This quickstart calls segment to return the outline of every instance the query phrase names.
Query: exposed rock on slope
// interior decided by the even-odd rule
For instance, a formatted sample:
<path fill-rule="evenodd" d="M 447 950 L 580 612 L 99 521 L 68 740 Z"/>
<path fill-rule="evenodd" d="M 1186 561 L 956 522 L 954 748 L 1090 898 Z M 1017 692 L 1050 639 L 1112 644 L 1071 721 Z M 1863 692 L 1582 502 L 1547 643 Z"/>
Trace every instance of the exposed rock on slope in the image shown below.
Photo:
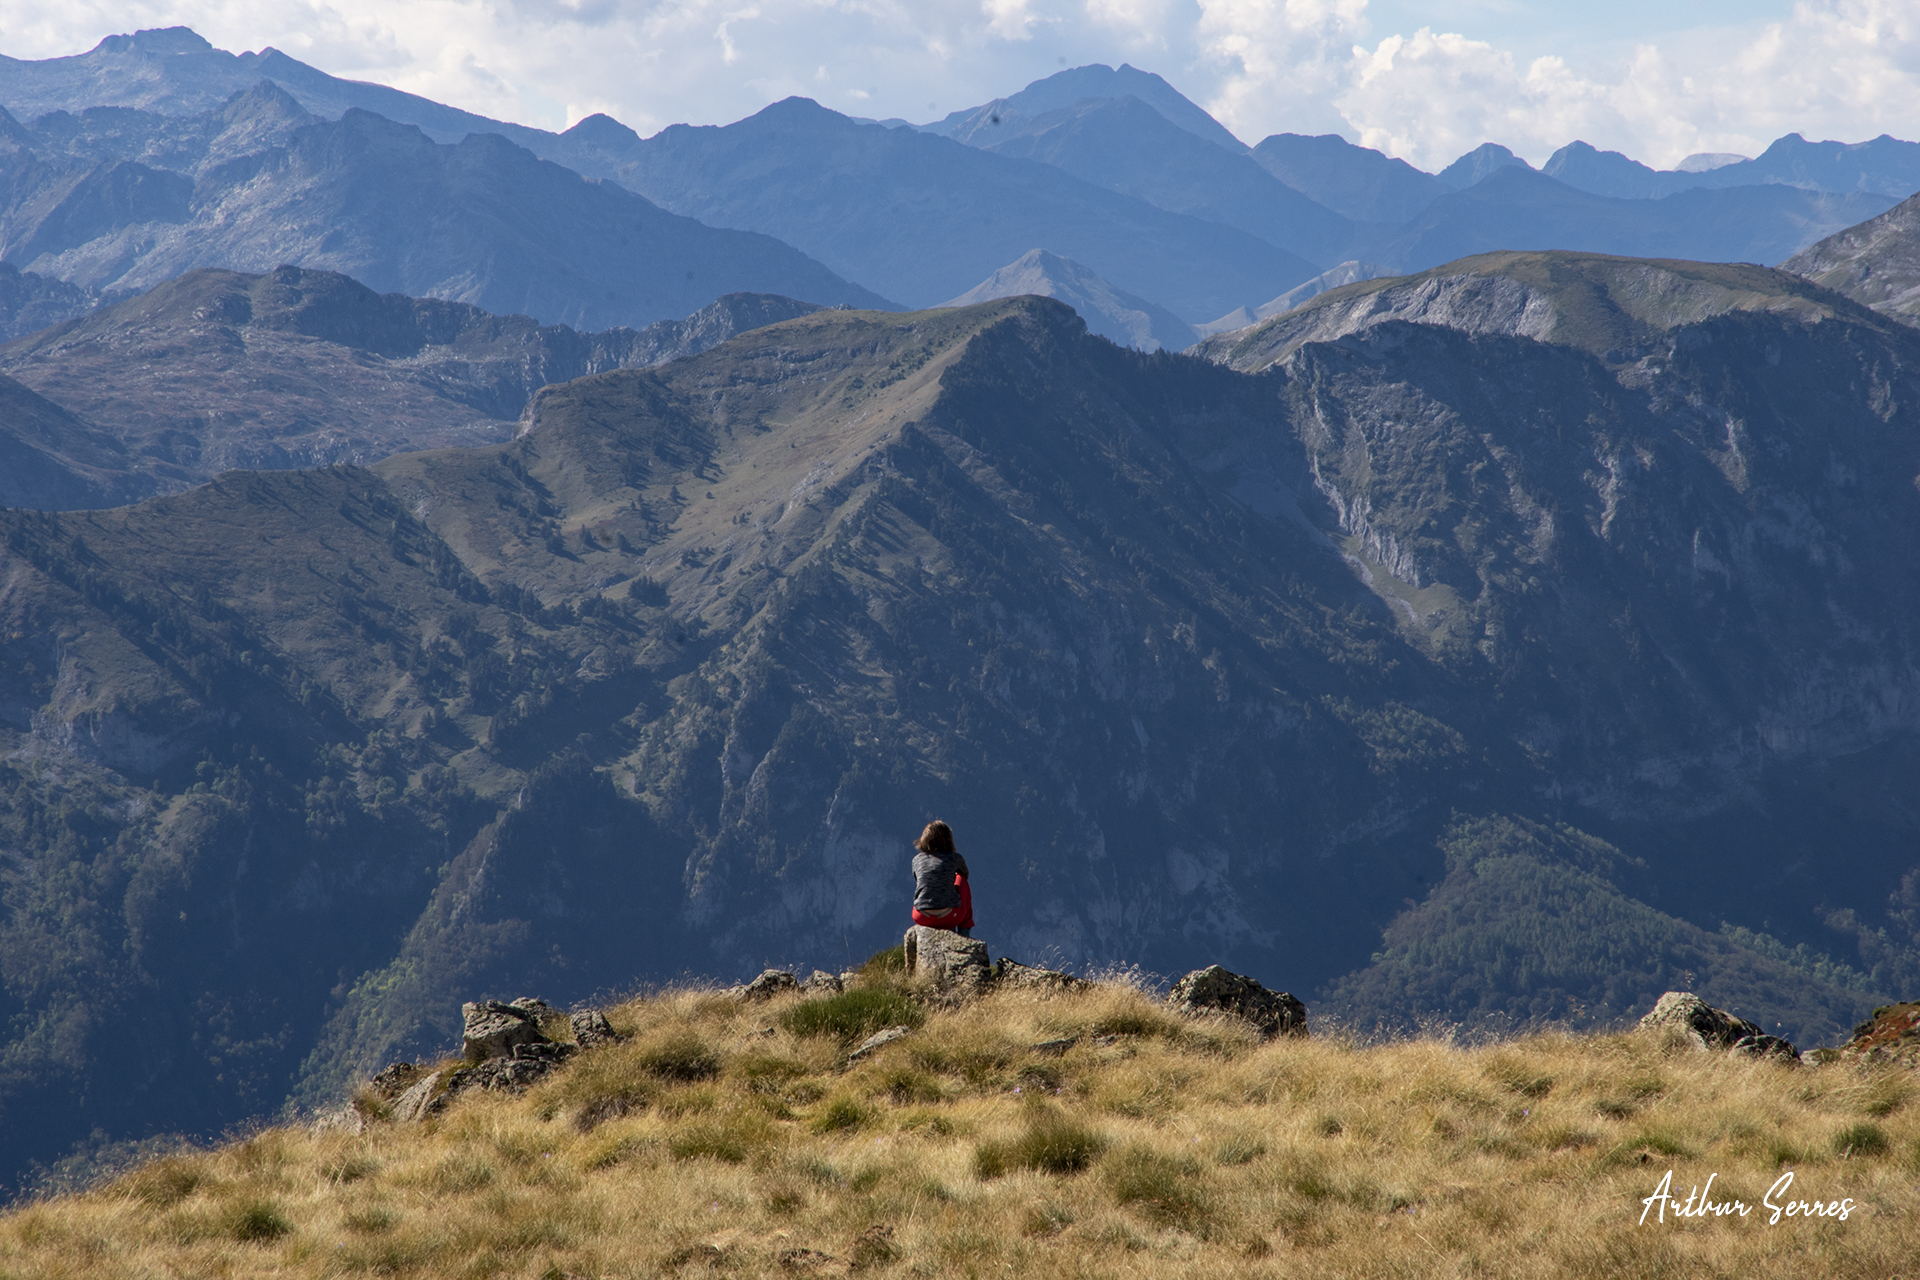
<path fill-rule="evenodd" d="M 466 304 L 377 293 L 338 273 L 282 267 L 260 276 L 204 268 L 55 328 L 0 348 L 0 373 L 10 374 L 83 420 L 97 446 L 83 455 L 39 439 L 76 477 L 66 486 L 21 480 L 10 505 L 52 508 L 107 506 L 204 481 L 220 471 L 370 462 L 406 450 L 497 442 L 509 438 L 530 397 L 541 386 L 608 369 L 650 365 L 714 346 L 735 333 L 816 310 L 811 304 L 765 295 L 728 295 L 684 320 L 585 334 L 518 316 L 496 316 Z"/>
<path fill-rule="evenodd" d="M 942 305 L 963 306 L 1009 297 L 1032 295 L 1055 298 L 1076 310 L 1092 332 L 1143 351 L 1165 350 L 1180 351 L 1192 345 L 1197 336 L 1195 329 L 1155 303 L 1115 289 L 1110 283 L 1077 263 L 1036 248 L 995 273 L 969 291 Z"/>
<path fill-rule="evenodd" d="M 1920 197 L 1912 197 L 1875 218 L 1832 235 L 1796 254 L 1781 264 L 1781 270 L 1796 273 L 1888 316 L 1909 323 L 1920 321 Z"/>

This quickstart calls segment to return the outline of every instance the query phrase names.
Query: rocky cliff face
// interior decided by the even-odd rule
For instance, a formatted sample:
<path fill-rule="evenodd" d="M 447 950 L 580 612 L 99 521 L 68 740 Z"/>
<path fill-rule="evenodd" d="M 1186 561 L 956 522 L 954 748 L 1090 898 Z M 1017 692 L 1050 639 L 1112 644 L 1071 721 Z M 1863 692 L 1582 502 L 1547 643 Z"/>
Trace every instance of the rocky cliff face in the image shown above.
<path fill-rule="evenodd" d="M 558 1002 L 637 976 L 845 961 L 896 941 L 904 921 L 907 839 L 931 815 L 951 820 L 972 866 L 980 934 L 1015 954 L 1183 971 L 1203 957 L 1310 992 L 1334 982 L 1361 1013 L 1590 1017 L 1684 987 L 1811 1041 L 1819 1012 L 1920 973 L 1884 905 L 1911 862 L 1919 500 L 1907 330 L 1840 302 L 1818 321 L 1758 304 L 1663 329 L 1665 346 L 1617 364 L 1570 344 L 1391 320 L 1301 346 L 1259 374 L 1099 342 L 1060 304 L 1028 298 L 931 313 L 813 312 L 656 370 L 613 370 L 541 391 L 513 442 L 394 456 L 375 467 L 245 475 L 115 512 L 6 515 L 0 629 L 8 913 L 0 954 L 18 1033 L 0 1107 L 40 1151 L 75 1140 L 73 1099 L 107 1078 L 141 1079 L 173 1125 L 222 1124 L 297 1087 L 312 1097 L 426 1039 L 461 998 L 536 988 Z M 1624 977 L 1607 961 L 1616 938 L 1556 933 L 1555 911 L 1589 898 L 1653 957 Z M 1843 955 L 1820 909 L 1848 911 L 1884 951 Z M 1431 892 L 1376 959 L 1379 930 Z"/>

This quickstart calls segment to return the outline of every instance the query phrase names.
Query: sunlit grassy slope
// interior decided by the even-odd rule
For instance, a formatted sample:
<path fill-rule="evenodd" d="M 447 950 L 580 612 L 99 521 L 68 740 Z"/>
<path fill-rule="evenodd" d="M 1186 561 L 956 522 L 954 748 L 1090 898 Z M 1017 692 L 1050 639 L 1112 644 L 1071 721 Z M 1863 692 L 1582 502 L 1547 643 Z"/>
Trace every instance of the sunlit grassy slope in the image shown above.
<path fill-rule="evenodd" d="M 524 1097 L 465 1094 L 425 1124 L 371 1123 L 363 1134 L 280 1127 L 217 1151 L 160 1160 L 92 1193 L 24 1206 L 0 1221 L 0 1274 L 12 1276 L 415 1276 L 634 1277 L 672 1274 L 958 1276 L 1888 1276 L 1920 1252 L 1920 1091 L 1904 1068 L 1796 1067 L 1699 1052 L 1645 1035 L 1542 1036 L 1476 1049 L 1425 1040 L 1367 1047 L 1329 1037 L 1261 1043 L 1239 1024 L 1184 1020 L 1124 983 L 1050 997 L 1001 991 L 960 1009 L 931 1009 L 913 1034 L 850 1066 L 847 1047 L 871 1025 L 922 1012 L 877 984 L 842 997 L 746 1005 L 710 991 L 672 991 L 609 1011 L 630 1042 L 587 1052 Z M 1712 1176 L 1713 1202 L 1745 1201 L 1752 1213 L 1640 1223 L 1644 1202 L 1670 1168 L 1677 1205 Z M 1853 1201 L 1846 1217 L 1770 1217 L 1762 1198 L 1790 1170 L 1785 1200 Z"/>

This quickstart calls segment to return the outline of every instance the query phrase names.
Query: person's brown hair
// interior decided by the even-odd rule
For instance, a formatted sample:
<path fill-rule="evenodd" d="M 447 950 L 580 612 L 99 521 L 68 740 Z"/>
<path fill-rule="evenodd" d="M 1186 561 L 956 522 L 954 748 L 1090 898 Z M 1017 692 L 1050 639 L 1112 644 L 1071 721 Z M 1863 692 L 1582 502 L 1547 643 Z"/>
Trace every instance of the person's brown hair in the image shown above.
<path fill-rule="evenodd" d="M 930 854 L 946 854 L 956 852 L 952 831 L 948 824 L 942 820 L 935 819 L 927 824 L 914 846 L 919 851 Z"/>

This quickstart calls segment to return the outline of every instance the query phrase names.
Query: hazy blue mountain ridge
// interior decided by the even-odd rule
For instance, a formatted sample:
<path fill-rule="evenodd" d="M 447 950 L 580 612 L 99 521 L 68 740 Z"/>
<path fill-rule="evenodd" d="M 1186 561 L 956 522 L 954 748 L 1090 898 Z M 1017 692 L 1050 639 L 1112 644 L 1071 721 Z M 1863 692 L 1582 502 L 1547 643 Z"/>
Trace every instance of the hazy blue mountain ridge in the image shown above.
<path fill-rule="evenodd" d="M 1324 269 L 1342 260 L 1355 242 L 1357 229 L 1352 221 L 1308 199 L 1263 168 L 1243 149 L 1230 152 L 1171 123 L 1139 98 L 1091 99 L 1029 118 L 971 142 L 995 154 L 1042 161 L 1085 180 L 1139 198 L 1158 207 L 1232 226 L 1289 250 Z"/>
<path fill-rule="evenodd" d="M 1312 262 L 1253 235 L 1108 190 L 1045 164 L 997 155 L 925 133 L 858 122 L 796 97 L 726 127 L 675 125 L 639 143 L 636 158 L 618 169 L 618 180 L 665 207 L 714 225 L 752 228 L 786 241 L 908 305 L 931 305 L 956 295 L 1035 246 L 1082 263 L 1127 292 L 1151 299 L 1191 322 L 1208 320 L 1248 300 L 1270 296 L 1317 273 Z"/>
<path fill-rule="evenodd" d="M 645 324 L 686 315 L 725 292 L 769 292 L 819 303 L 889 304 L 767 235 L 711 228 L 667 212 L 615 184 L 588 180 L 492 134 L 472 134 L 456 145 L 437 144 L 415 129 L 354 108 L 336 121 L 317 120 L 271 83 L 260 83 L 207 116 L 178 123 L 152 117 L 130 122 L 124 113 L 57 118 L 44 151 L 18 144 L 0 160 L 7 204 L 0 222 L 0 253 L 18 265 L 92 288 L 145 289 L 201 265 L 262 272 L 283 263 L 346 273 L 380 291 L 440 297 L 583 329 Z M 146 159 L 112 158 L 116 146 Z M 152 168 L 160 160 L 181 164 L 181 170 Z"/>
<path fill-rule="evenodd" d="M 1066 70 L 1031 83 L 1019 92 L 984 105 L 953 112 L 939 122 L 914 127 L 975 145 L 990 144 L 1006 125 L 1018 127 L 1033 118 L 1092 100 L 1137 99 L 1186 132 L 1236 154 L 1249 148 L 1199 106 L 1174 89 L 1161 76 L 1123 64 L 1116 70 L 1099 63 Z"/>

